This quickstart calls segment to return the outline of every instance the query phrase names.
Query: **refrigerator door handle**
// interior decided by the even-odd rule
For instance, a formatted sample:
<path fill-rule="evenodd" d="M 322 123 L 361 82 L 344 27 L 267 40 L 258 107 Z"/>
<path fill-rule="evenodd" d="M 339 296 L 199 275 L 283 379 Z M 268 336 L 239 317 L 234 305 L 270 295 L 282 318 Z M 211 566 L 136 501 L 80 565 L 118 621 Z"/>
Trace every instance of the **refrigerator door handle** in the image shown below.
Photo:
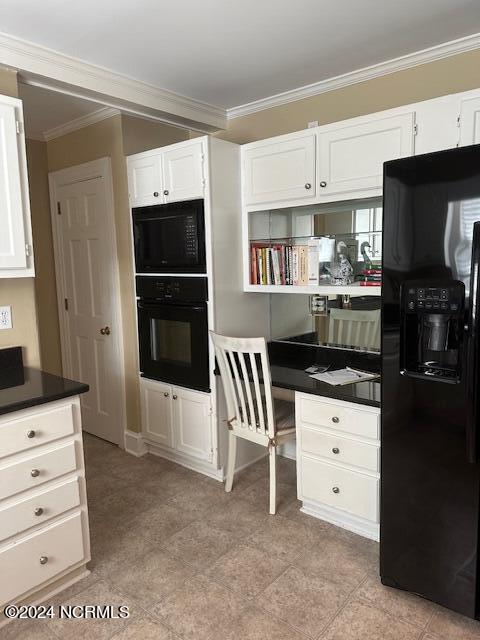
<path fill-rule="evenodd" d="M 466 437 L 467 461 L 475 464 L 478 460 L 477 449 L 477 436 L 478 404 L 477 389 L 479 381 L 478 362 L 478 350 L 480 342 L 479 330 L 480 294 L 480 222 L 475 222 L 473 226 L 472 255 L 470 281 L 470 302 L 468 336 L 466 355 L 467 381 L 466 387 L 467 397 L 467 414 Z"/>

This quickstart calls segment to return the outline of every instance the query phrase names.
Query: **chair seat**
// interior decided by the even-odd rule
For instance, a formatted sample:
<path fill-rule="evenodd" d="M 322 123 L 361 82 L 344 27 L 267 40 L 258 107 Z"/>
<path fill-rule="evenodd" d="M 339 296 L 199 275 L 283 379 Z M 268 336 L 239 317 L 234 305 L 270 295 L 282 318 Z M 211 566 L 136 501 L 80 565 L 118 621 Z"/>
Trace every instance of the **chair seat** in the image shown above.
<path fill-rule="evenodd" d="M 276 428 L 277 432 L 295 428 L 295 407 L 294 402 L 274 398 L 274 413 Z"/>

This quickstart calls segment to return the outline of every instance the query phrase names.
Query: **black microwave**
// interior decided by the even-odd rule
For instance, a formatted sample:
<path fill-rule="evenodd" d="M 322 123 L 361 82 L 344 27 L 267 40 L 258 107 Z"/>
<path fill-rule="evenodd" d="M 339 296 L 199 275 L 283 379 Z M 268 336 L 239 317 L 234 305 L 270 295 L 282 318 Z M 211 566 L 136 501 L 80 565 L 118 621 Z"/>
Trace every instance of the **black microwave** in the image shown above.
<path fill-rule="evenodd" d="M 132 208 L 135 263 L 137 273 L 206 273 L 204 206 L 204 200 L 194 200 L 182 202 Z"/>

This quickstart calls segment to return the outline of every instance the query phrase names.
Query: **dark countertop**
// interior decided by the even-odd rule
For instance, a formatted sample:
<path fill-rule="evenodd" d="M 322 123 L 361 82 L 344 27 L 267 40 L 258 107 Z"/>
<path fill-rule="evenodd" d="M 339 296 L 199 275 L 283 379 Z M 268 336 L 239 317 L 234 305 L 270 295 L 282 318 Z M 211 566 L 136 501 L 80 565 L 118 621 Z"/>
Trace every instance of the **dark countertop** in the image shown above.
<path fill-rule="evenodd" d="M 89 389 L 88 385 L 44 372 L 37 369 L 26 367 L 21 368 L 13 367 L 0 370 L 0 414 L 5 414 L 87 392 Z"/>

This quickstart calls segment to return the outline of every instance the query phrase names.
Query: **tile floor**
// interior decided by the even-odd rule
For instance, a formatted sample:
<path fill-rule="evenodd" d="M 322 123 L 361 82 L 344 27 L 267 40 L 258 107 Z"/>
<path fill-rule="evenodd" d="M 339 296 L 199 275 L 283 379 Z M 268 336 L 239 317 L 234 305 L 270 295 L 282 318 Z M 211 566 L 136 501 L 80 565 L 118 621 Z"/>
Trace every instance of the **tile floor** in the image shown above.
<path fill-rule="evenodd" d="M 295 496 L 295 464 L 283 458 L 279 462 L 279 514 L 268 516 L 268 468 L 264 460 L 238 475 L 232 494 L 226 495 L 220 483 L 151 455 L 137 459 L 92 436 L 84 437 L 92 545 L 91 575 L 53 599 L 52 604 L 128 604 L 131 615 L 127 620 L 58 620 L 21 624 L 16 622 L 0 630 L 0 639 L 77 640 L 129 639 L 148 640 L 463 640 L 480 639 L 480 625 L 423 600 L 382 586 L 377 577 L 377 544 L 300 513 Z"/>

